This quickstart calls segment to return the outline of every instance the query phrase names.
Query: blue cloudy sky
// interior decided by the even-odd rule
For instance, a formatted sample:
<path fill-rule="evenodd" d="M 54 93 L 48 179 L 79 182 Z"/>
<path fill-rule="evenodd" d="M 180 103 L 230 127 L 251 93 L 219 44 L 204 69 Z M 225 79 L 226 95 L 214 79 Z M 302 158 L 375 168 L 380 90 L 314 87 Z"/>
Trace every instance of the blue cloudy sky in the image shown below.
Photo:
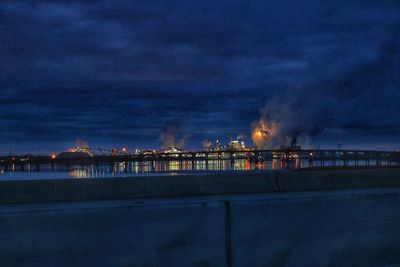
<path fill-rule="evenodd" d="M 335 147 L 337 141 L 341 141 L 343 147 L 367 147 L 375 149 L 400 149 L 400 2 L 367 0 L 305 1 L 290 0 L 254 1 L 221 0 L 217 1 L 155 1 L 36 1 L 2 0 L 0 4 L 0 154 L 7 154 L 9 150 L 20 152 L 49 152 L 63 150 L 75 144 L 76 140 L 83 140 L 94 146 L 160 147 L 162 130 L 172 123 L 189 148 L 199 148 L 203 139 L 218 139 L 227 140 L 240 134 L 246 135 L 250 144 L 251 124 L 262 116 L 278 121 L 286 135 L 307 135 L 307 146 Z"/>

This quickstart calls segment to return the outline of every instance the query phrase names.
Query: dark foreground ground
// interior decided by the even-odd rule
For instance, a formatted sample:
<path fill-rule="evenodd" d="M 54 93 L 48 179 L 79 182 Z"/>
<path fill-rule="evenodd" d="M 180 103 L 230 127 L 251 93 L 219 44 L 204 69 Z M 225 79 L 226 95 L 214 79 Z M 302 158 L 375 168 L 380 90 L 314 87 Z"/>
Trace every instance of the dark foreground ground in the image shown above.
<path fill-rule="evenodd" d="M 0 260 L 0 266 L 398 266 L 400 262 L 400 169 L 388 169 L 287 171 L 262 174 L 257 174 L 162 177 L 150 177 L 111 179 L 0 182 Z"/>

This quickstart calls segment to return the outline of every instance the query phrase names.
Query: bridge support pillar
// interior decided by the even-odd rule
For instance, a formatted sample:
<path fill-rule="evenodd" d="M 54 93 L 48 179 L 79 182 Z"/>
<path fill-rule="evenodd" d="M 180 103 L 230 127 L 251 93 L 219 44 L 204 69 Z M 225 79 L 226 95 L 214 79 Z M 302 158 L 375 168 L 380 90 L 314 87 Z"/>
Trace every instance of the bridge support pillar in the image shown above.
<path fill-rule="evenodd" d="M 320 159 L 321 161 L 320 164 L 322 168 L 325 164 L 325 152 L 324 151 L 320 151 Z"/>
<path fill-rule="evenodd" d="M 127 173 L 128 171 L 129 163 L 127 162 L 123 162 L 123 169 L 124 173 Z"/>
<path fill-rule="evenodd" d="M 194 153 L 193 153 L 192 152 L 191 157 L 192 170 L 195 170 L 196 165 L 195 167 L 196 154 Z"/>
<path fill-rule="evenodd" d="M 234 156 L 232 155 L 234 155 L 233 152 L 230 152 L 230 161 L 231 167 L 233 167 L 235 162 Z"/>
<path fill-rule="evenodd" d="M 310 151 L 309 156 L 309 167 L 313 167 L 313 157 Z"/>
<path fill-rule="evenodd" d="M 358 152 L 355 152 L 355 166 L 358 166 L 359 165 Z"/>

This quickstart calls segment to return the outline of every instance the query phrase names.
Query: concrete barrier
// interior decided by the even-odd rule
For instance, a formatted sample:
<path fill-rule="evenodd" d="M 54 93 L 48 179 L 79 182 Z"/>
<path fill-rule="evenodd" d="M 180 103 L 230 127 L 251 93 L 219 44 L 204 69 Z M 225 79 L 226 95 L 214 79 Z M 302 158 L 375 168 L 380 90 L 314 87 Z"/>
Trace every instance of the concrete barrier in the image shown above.
<path fill-rule="evenodd" d="M 226 266 L 226 250 L 224 204 L 219 202 L 209 203 L 166 203 L 155 205 L 136 205 L 132 203 L 116 203 L 112 201 L 107 203 L 91 203 L 87 202 L 71 205 L 64 204 L 0 206 L 0 267 L 37 266 L 67 267 L 74 266 L 139 266 L 213 266 L 217 267 Z"/>
<path fill-rule="evenodd" d="M 278 192 L 275 173 L 260 174 L 254 173 L 207 175 L 158 176 L 150 176 L 127 178 L 83 179 L 38 180 L 30 181 L 4 181 L 0 182 L 0 203 L 26 203 L 41 202 L 64 201 L 74 201 L 139 198 L 146 197 L 160 197 L 167 196 L 174 197 L 200 195 L 221 194 L 250 193 Z"/>
<path fill-rule="evenodd" d="M 168 196 L 172 197 L 187 196 L 231 194 L 246 193 L 254 193 L 277 192 L 278 190 L 274 171 L 269 173 L 258 174 L 252 173 L 246 174 L 246 173 L 203 175 L 166 176 L 164 177 L 150 177 L 145 179 L 147 196 L 154 197 L 160 197 Z"/>
<path fill-rule="evenodd" d="M 400 189 L 360 189 L 354 190 L 315 192 L 292 192 L 277 194 L 233 195 L 194 197 L 171 199 L 116 200 L 91 202 L 48 203 L 0 205 L 0 266 L 9 267 L 30 266 L 134 266 L 222 266 L 397 266 L 400 261 L 400 212 Z"/>
<path fill-rule="evenodd" d="M 204 175 L 158 176 L 150 176 L 126 178 L 82 179 L 48 180 L 20 181 L 0 181 L 0 203 L 23 203 L 65 201 L 74 201 L 139 198 L 196 196 L 209 195 L 238 194 L 246 194 L 278 192 L 326 190 L 386 187 L 400 187 L 400 168 L 388 168 L 386 169 L 359 169 L 337 170 L 313 170 L 291 171 L 267 171 L 263 173 L 239 173 Z"/>
<path fill-rule="evenodd" d="M 400 168 L 385 169 L 279 171 L 279 172 L 149 177 L 75 180 L 14 181 L 0 182 L 0 266 L 265 266 L 390 266 L 400 263 L 400 212 Z"/>
<path fill-rule="evenodd" d="M 339 189 L 375 188 L 378 187 L 400 187 L 400 168 L 381 168 L 379 169 L 359 169 L 325 170 L 302 170 L 280 173 L 279 172 L 278 179 L 279 187 L 281 192 L 296 191 L 332 190 Z"/>
<path fill-rule="evenodd" d="M 398 266 L 400 262 L 400 212 L 400 194 L 398 190 L 395 192 L 353 190 L 335 194 L 331 193 L 315 194 L 309 192 L 301 195 L 294 193 L 288 193 L 280 198 L 275 198 L 260 200 L 233 201 L 231 205 L 232 209 L 232 257 L 233 266 L 389 266 Z"/>
<path fill-rule="evenodd" d="M 73 179 L 21 181 L 0 181 L 0 203 L 25 203 L 42 202 L 65 201 L 100 200 L 105 199 L 122 199 L 140 197 L 145 197 L 146 193 L 144 179 L 142 178 L 126 179 L 117 178 L 113 179 Z"/>

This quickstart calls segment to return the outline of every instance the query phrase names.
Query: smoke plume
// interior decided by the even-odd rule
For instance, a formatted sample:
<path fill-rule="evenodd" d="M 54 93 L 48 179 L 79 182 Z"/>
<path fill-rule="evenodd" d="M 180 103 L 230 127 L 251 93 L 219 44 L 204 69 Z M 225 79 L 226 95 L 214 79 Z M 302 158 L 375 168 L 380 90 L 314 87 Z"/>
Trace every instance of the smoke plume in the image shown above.
<path fill-rule="evenodd" d="M 267 102 L 260 112 L 260 119 L 252 124 L 252 136 L 254 144 L 263 148 L 275 148 L 289 145 L 292 138 L 296 136 L 299 144 L 303 145 L 319 135 L 334 135 L 339 133 L 350 138 L 356 135 L 381 134 L 389 131 L 400 131 L 400 106 L 391 98 L 398 96 L 398 91 L 400 87 L 400 55 L 399 51 L 400 43 L 398 36 L 389 40 L 380 50 L 376 57 L 366 60 L 361 64 L 349 68 L 328 77 L 314 77 L 297 88 L 291 88 L 281 91 L 271 98 Z M 387 111 L 383 116 L 382 110 Z"/>
<path fill-rule="evenodd" d="M 82 140 L 78 139 L 77 139 L 75 143 L 76 147 L 83 148 L 89 148 L 89 144 L 86 142 Z"/>
<path fill-rule="evenodd" d="M 162 142 L 162 148 L 168 148 L 172 146 L 182 149 L 186 147 L 186 141 L 187 137 L 182 133 L 180 129 L 180 124 L 175 120 L 171 120 L 173 121 L 168 121 L 164 126 L 161 133 L 160 138 Z"/>
<path fill-rule="evenodd" d="M 208 150 L 212 148 L 213 144 L 210 140 L 207 139 L 202 141 L 202 145 L 203 149 Z"/>
<path fill-rule="evenodd" d="M 264 118 L 260 118 L 259 121 L 253 123 L 252 126 L 252 133 L 251 135 L 253 142 L 257 149 L 264 149 L 271 148 L 271 147 L 273 143 L 273 139 L 276 138 L 277 134 L 277 129 L 276 124 L 272 121 L 268 121 Z"/>

